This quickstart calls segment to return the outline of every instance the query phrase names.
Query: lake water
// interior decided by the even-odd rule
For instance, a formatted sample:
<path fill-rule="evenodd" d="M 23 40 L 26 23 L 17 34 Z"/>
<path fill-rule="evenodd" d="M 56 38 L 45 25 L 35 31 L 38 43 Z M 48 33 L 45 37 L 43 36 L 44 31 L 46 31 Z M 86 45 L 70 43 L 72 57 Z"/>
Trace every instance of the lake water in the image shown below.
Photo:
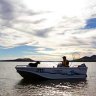
<path fill-rule="evenodd" d="M 27 81 L 25 80 L 16 72 L 15 67 L 17 65 L 25 64 L 23 65 L 29 64 L 26 62 L 0 62 L 0 96 L 96 96 L 96 62 L 85 62 L 85 63 L 88 68 L 87 76 L 88 74 L 87 80 L 83 81 L 72 81 L 56 80 L 50 80 L 38 81 L 40 80 L 36 81 L 37 80 Z M 49 65 L 48 61 L 46 64 L 43 63 L 38 67 L 43 66 L 56 66 L 55 63 L 50 63 Z M 70 66 L 77 65 L 75 64 L 80 64 L 80 62 L 78 63 L 74 62 L 76 63 L 71 62 L 73 63 L 70 63 Z"/>

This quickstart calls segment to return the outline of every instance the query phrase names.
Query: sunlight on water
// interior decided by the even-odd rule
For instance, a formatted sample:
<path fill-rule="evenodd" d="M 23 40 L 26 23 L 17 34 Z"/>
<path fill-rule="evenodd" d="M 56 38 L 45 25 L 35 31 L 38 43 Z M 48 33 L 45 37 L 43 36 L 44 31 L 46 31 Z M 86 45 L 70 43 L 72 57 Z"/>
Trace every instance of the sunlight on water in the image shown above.
<path fill-rule="evenodd" d="M 96 96 L 96 88 L 95 84 L 96 80 L 96 75 L 95 64 L 94 62 L 88 63 L 89 62 L 85 63 L 88 67 L 88 69 L 87 76 L 88 74 L 87 80 L 83 81 L 72 81 L 56 80 L 36 80 L 38 81 L 34 80 L 25 80 L 16 72 L 15 67 L 17 65 L 22 65 L 24 64 L 25 65 L 29 63 L 23 62 L 25 63 L 21 62 L 23 63 L 16 62 L 18 63 L 14 62 L 0 62 L 0 96 Z M 46 64 L 50 67 L 51 66 L 56 66 L 56 63 L 53 64 L 51 63 L 50 62 L 50 66 L 47 64 L 49 64 L 47 61 L 47 63 L 44 64 L 44 63 L 38 66 L 44 65 L 45 66 L 46 66 Z M 75 63 L 70 63 L 71 66 L 77 65 L 76 61 Z M 77 63 L 80 64 L 82 63 Z"/>

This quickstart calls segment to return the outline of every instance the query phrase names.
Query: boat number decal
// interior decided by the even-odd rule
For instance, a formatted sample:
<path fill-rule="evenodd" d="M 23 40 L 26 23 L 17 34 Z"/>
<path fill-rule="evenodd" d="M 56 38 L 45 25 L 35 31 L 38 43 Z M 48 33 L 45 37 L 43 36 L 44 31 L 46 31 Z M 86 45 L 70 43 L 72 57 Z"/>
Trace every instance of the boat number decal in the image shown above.
<path fill-rule="evenodd" d="M 36 70 L 38 71 L 36 72 L 40 72 L 40 73 L 44 72 L 44 69 L 40 68 Z"/>

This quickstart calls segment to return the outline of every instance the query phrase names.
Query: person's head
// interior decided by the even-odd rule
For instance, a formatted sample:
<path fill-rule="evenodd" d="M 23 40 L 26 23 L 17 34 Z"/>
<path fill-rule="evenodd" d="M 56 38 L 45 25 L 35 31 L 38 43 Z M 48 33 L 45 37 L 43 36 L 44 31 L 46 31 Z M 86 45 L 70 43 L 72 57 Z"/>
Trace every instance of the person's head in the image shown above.
<path fill-rule="evenodd" d="M 64 59 L 62 60 L 66 60 L 66 56 L 61 57 Z"/>

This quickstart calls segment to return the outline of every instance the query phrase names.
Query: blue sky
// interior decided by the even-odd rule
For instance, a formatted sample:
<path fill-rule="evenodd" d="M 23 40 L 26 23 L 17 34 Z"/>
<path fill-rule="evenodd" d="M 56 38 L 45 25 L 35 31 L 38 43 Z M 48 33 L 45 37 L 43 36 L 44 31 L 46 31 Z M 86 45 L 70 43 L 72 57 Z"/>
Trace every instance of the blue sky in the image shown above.
<path fill-rule="evenodd" d="M 26 58 L 31 58 L 37 60 L 61 60 L 63 55 L 67 55 L 68 59 L 72 59 L 72 54 L 77 53 L 79 53 L 81 57 L 85 56 L 96 55 L 96 9 L 95 4 L 96 6 L 96 0 L 68 0 L 0 0 L 0 51 L 0 59 L 5 59 Z"/>

